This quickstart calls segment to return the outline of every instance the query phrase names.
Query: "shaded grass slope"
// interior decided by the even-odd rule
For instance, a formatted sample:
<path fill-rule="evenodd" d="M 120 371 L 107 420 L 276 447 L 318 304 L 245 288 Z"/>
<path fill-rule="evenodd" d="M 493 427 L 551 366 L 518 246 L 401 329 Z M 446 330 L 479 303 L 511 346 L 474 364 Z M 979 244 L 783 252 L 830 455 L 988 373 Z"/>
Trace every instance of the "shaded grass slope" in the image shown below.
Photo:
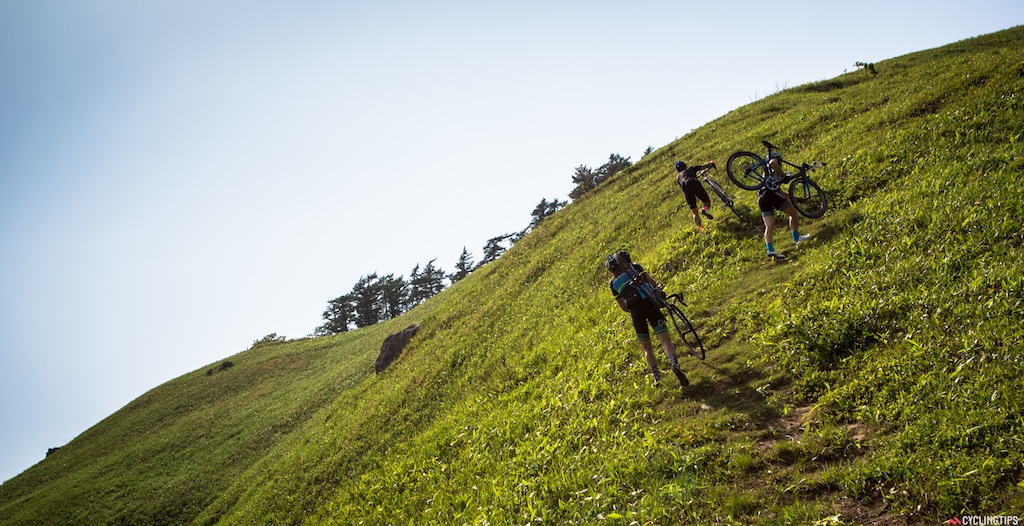
<path fill-rule="evenodd" d="M 7 524 L 614 524 L 835 524 L 938 523 L 957 515 L 1019 514 L 1024 507 L 1024 327 L 1024 269 L 1024 191 L 1018 181 L 1024 168 L 1024 29 L 1016 28 L 877 63 L 877 75 L 861 70 L 783 91 L 735 110 L 649 155 L 539 225 L 504 255 L 397 320 L 337 336 L 262 345 L 230 357 L 232 368 L 206 367 L 160 386 L 109 417 L 39 464 L 0 487 L 0 523 Z M 796 251 L 779 232 L 777 246 L 792 256 L 784 265 L 765 259 L 754 194 L 733 188 L 743 219 L 721 209 L 702 234 L 693 229 L 674 180 L 673 161 L 725 160 L 734 150 L 758 150 L 762 138 L 781 146 L 790 160 L 820 159 L 830 164 L 817 178 L 832 198 L 832 211 L 800 228 L 814 237 Z M 627 318 L 611 300 L 601 259 L 616 249 L 627 249 L 673 291 L 682 293 L 709 349 L 707 361 L 682 360 L 692 386 L 651 385 Z M 373 361 L 384 337 L 414 322 L 423 325 L 403 357 L 380 375 L 373 375 Z"/>

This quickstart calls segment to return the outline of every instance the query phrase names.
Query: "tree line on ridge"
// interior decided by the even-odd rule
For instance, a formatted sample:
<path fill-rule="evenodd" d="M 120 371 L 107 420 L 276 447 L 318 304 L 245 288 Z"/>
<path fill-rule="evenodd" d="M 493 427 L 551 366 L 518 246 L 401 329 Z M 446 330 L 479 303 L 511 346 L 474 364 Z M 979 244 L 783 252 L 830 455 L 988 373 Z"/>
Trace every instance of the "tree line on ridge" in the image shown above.
<path fill-rule="evenodd" d="M 490 238 L 484 245 L 481 260 L 474 263 L 472 254 L 464 247 L 453 272 L 447 273 L 435 265 L 436 257 L 423 265 L 417 264 L 408 277 L 392 274 L 380 275 L 376 271 L 362 276 L 347 293 L 328 301 L 328 305 L 322 315 L 324 323 L 315 329 L 313 336 L 336 334 L 371 325 L 396 317 L 435 295 L 468 275 L 474 270 L 495 260 L 532 229 L 570 202 L 543 198 L 531 213 L 531 221 L 523 230 Z M 578 199 L 618 172 L 631 166 L 630 160 L 617 154 L 611 154 L 607 163 L 595 169 L 582 165 L 576 168 L 572 180 L 575 186 L 569 194 L 570 201 Z M 653 151 L 649 146 L 644 155 Z"/>

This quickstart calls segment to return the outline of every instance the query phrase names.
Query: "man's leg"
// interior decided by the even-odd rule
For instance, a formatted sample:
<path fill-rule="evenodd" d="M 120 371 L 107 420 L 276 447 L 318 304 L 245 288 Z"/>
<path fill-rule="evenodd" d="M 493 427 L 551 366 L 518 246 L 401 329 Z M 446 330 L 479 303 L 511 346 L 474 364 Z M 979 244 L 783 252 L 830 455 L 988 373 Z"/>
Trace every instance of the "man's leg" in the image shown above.
<path fill-rule="evenodd" d="M 665 332 L 661 332 L 658 334 L 658 338 L 667 355 L 671 365 L 671 371 L 675 374 L 682 385 L 685 386 L 689 384 L 689 382 L 687 378 L 680 368 L 678 362 L 678 357 L 676 347 L 671 340 L 671 334 L 666 330 Z"/>
<path fill-rule="evenodd" d="M 706 218 L 714 220 L 714 218 L 709 211 L 711 204 L 709 195 L 704 187 L 697 181 L 695 184 L 695 196 L 701 201 L 703 205 L 701 212 Z M 694 206 L 691 208 L 695 208 L 695 204 Z"/>
<path fill-rule="evenodd" d="M 655 383 L 659 383 L 661 379 L 660 372 L 658 371 L 657 362 L 650 339 L 643 338 L 639 340 L 643 349 L 645 360 L 649 368 L 649 370 L 654 377 Z"/>
<path fill-rule="evenodd" d="M 686 202 L 691 211 L 694 223 L 701 231 L 703 227 L 701 219 L 698 213 L 697 202 L 697 197 L 692 182 L 686 185 L 683 189 Z"/>
<path fill-rule="evenodd" d="M 807 239 L 807 236 L 801 236 L 799 233 L 799 215 L 797 210 L 790 203 L 783 209 L 789 216 L 788 220 L 791 236 L 795 244 L 799 244 L 803 240 Z"/>
<path fill-rule="evenodd" d="M 764 237 L 767 253 L 769 255 L 779 258 L 784 256 L 776 251 L 773 245 L 773 233 L 776 222 L 774 212 L 778 204 L 779 197 L 776 192 L 766 191 L 762 191 L 758 198 L 758 205 L 765 226 Z"/>
<path fill-rule="evenodd" d="M 714 219 L 713 215 L 709 212 L 710 207 L 711 205 L 710 201 L 705 201 L 703 204 L 703 209 L 702 207 L 701 214 L 702 214 L 709 219 Z"/>
<path fill-rule="evenodd" d="M 773 232 L 776 222 L 775 215 L 771 212 L 762 212 L 762 218 L 765 226 L 764 237 L 767 253 L 770 255 L 781 256 L 775 249 L 773 245 Z"/>
<path fill-rule="evenodd" d="M 676 348 L 674 344 L 671 340 L 671 336 L 669 332 L 665 331 L 658 334 L 657 336 L 661 344 L 664 349 L 669 360 L 673 367 L 678 366 L 678 361 Z"/>

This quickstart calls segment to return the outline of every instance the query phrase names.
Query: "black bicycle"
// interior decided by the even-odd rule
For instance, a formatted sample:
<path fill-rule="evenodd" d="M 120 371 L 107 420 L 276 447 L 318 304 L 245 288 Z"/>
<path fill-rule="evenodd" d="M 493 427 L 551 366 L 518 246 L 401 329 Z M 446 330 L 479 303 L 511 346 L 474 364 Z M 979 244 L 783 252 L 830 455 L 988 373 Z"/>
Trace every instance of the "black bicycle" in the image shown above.
<path fill-rule="evenodd" d="M 716 180 L 711 177 L 708 172 L 713 168 L 717 170 L 717 166 L 712 166 L 699 172 L 698 177 L 702 178 L 720 199 L 726 207 L 730 209 L 738 217 L 742 220 L 742 217 L 734 206 L 734 200 Z"/>
<path fill-rule="evenodd" d="M 696 330 L 683 312 L 680 306 L 686 306 L 680 294 L 673 294 L 665 296 L 659 293 L 662 291 L 656 291 L 654 297 L 656 302 L 662 310 L 666 312 L 674 327 L 682 340 L 687 347 L 690 354 L 700 360 L 704 360 L 706 353 L 702 342 Z"/>
<path fill-rule="evenodd" d="M 665 295 L 662 291 L 657 289 L 648 281 L 646 272 L 638 272 L 631 263 L 616 253 L 616 260 L 620 268 L 625 269 L 631 280 L 632 284 L 642 291 L 644 295 L 652 300 L 667 316 L 691 355 L 700 360 L 704 360 L 706 355 L 702 341 L 693 325 L 682 311 L 681 306 L 687 306 L 680 294 Z"/>
<path fill-rule="evenodd" d="M 809 172 L 826 167 L 825 163 L 818 161 L 797 165 L 784 160 L 778 155 L 779 149 L 767 141 L 761 141 L 768 150 L 768 154 L 762 157 L 750 152 L 744 151 L 735 152 L 728 159 L 726 168 L 729 178 L 739 187 L 748 190 L 759 190 L 763 187 L 779 192 L 785 183 L 789 183 L 789 191 L 787 197 L 801 215 L 811 218 L 818 218 L 824 215 L 829 204 L 825 192 L 809 177 Z M 796 169 L 796 172 L 786 172 L 783 176 L 769 175 L 768 164 L 774 152 L 782 165 Z"/>

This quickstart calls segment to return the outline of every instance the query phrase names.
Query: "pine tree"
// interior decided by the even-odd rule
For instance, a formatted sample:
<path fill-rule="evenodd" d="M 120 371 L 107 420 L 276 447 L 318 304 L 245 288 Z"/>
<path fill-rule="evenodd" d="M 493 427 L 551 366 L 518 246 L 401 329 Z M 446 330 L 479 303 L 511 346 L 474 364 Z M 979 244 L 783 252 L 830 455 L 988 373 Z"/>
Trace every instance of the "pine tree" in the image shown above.
<path fill-rule="evenodd" d="M 595 186 L 614 175 L 620 171 L 631 166 L 630 158 L 624 158 L 617 154 L 611 154 L 609 157 L 609 161 L 595 170 Z"/>
<path fill-rule="evenodd" d="M 396 317 L 406 311 L 409 305 L 409 285 L 402 276 L 395 277 L 392 273 L 378 279 L 377 284 L 380 290 L 380 304 L 381 310 L 380 314 L 382 319 L 391 319 Z"/>
<path fill-rule="evenodd" d="M 454 284 L 456 282 L 466 277 L 473 269 L 472 254 L 464 247 L 459 259 L 455 265 L 455 271 L 449 277 L 450 282 Z"/>
<path fill-rule="evenodd" d="M 351 293 L 354 298 L 353 302 L 354 308 L 354 320 L 356 327 L 362 328 L 378 323 L 381 319 L 381 293 L 377 274 L 374 273 L 360 278 L 354 286 Z"/>
<path fill-rule="evenodd" d="M 577 199 L 594 188 L 597 183 L 593 171 L 585 165 L 581 165 L 576 168 L 575 173 L 572 178 L 572 182 L 577 185 L 569 194 L 570 199 Z"/>
<path fill-rule="evenodd" d="M 586 166 L 582 165 L 576 168 L 576 172 L 572 178 L 573 183 L 577 185 L 570 193 L 569 197 L 574 200 L 578 198 L 597 187 L 600 183 L 631 165 L 629 158 L 625 158 L 617 154 L 611 154 L 607 163 L 593 170 Z"/>
<path fill-rule="evenodd" d="M 421 270 L 418 264 L 412 271 L 409 283 L 410 289 L 409 299 L 410 306 L 417 305 L 435 295 L 445 288 L 444 281 L 446 274 L 440 269 L 434 266 L 435 259 L 428 262 Z"/>
<path fill-rule="evenodd" d="M 340 333 L 348 331 L 354 319 L 354 296 L 350 293 L 328 301 L 328 307 L 323 313 L 324 324 L 316 328 L 314 332 L 314 336 L 321 336 Z"/>
<path fill-rule="evenodd" d="M 421 275 L 421 282 L 427 298 L 431 297 L 442 291 L 445 287 L 444 282 L 446 275 L 440 268 L 434 266 L 435 259 L 430 261 L 425 265 Z"/>
<path fill-rule="evenodd" d="M 546 198 L 542 198 L 541 202 L 537 205 L 531 214 L 532 219 L 528 229 L 531 229 L 545 219 L 553 214 L 566 204 L 556 199 L 549 202 Z"/>
<path fill-rule="evenodd" d="M 482 260 L 478 263 L 477 268 L 490 262 L 495 260 L 503 254 L 508 249 L 502 244 L 507 240 L 513 237 L 515 234 L 506 234 L 504 235 L 495 237 L 488 240 L 483 248 L 484 254 Z"/>
<path fill-rule="evenodd" d="M 423 295 L 422 278 L 422 274 L 418 263 L 412 270 L 410 274 L 409 285 L 410 289 L 408 299 L 409 309 L 419 304 L 427 298 Z"/>

